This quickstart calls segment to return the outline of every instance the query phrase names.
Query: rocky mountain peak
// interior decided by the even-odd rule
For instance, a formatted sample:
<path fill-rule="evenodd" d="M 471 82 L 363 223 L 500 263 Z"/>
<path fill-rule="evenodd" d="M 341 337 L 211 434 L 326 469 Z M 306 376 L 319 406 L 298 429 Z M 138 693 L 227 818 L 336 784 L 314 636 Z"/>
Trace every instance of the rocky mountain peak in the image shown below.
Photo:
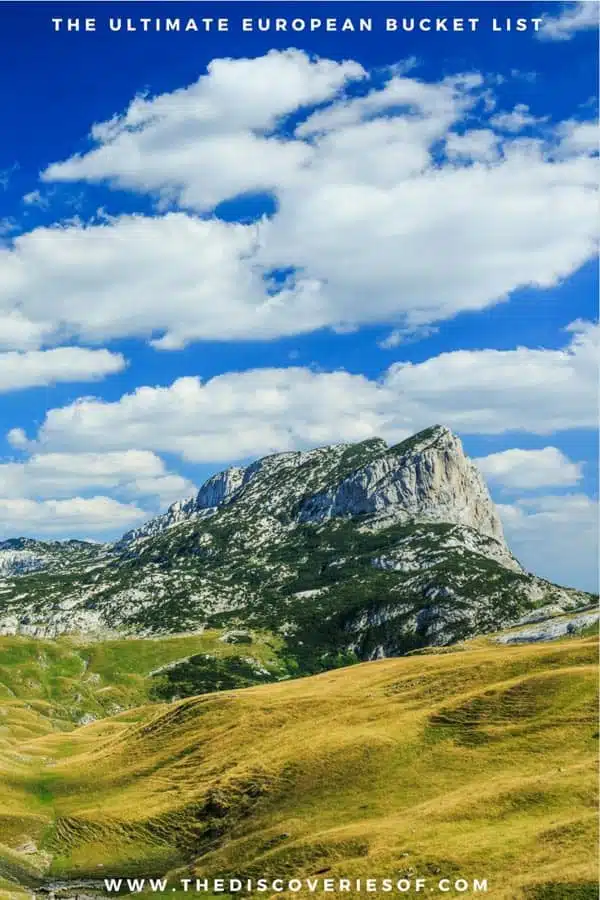
<path fill-rule="evenodd" d="M 337 516 L 375 516 L 383 522 L 413 520 L 452 523 L 467 526 L 504 544 L 502 525 L 481 474 L 465 453 L 460 439 L 444 426 L 438 425 L 423 431 L 388 449 L 383 454 L 352 473 L 340 483 L 310 498 L 304 505 L 300 514 L 303 521 L 316 522 Z"/>
<path fill-rule="evenodd" d="M 541 606 L 564 612 L 590 604 L 590 596 L 556 586 L 523 571 L 506 546 L 499 517 L 479 471 L 464 451 L 460 439 L 447 428 L 438 424 L 390 447 L 380 439 L 272 454 L 243 467 L 231 467 L 210 477 L 195 495 L 172 505 L 167 512 L 113 544 L 13 542 L 0 548 L 0 632 L 51 636 L 66 632 L 160 634 L 239 626 L 275 632 L 303 665 L 328 667 L 332 654 L 351 652 L 361 659 L 404 652 L 433 643 L 446 643 L 509 625 Z"/>
<path fill-rule="evenodd" d="M 412 520 L 450 523 L 468 526 L 505 546 L 501 523 L 484 481 L 473 462 L 465 454 L 460 440 L 447 426 L 435 425 L 391 447 L 378 437 L 355 444 L 337 444 L 305 451 L 289 451 L 266 456 L 245 467 L 231 467 L 210 477 L 193 497 L 174 503 L 167 512 L 125 535 L 117 546 L 155 535 L 183 521 L 204 519 L 235 504 L 236 514 L 252 519 L 270 517 L 278 521 L 315 524 L 333 518 L 371 517 L 373 527 Z"/>

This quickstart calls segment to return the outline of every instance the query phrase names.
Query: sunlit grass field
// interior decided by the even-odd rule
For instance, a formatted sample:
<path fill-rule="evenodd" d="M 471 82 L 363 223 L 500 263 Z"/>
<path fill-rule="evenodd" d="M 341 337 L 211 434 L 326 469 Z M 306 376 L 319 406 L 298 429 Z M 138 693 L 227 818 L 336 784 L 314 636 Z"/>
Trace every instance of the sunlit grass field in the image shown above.
<path fill-rule="evenodd" d="M 432 652 L 356 665 L 317 676 L 190 698 L 166 704 L 148 704 L 147 673 L 158 666 L 206 648 L 214 636 L 204 635 L 164 641 L 134 641 L 79 647 L 10 638 L 10 660 L 3 652 L 0 679 L 7 689 L 2 701 L 3 735 L 0 764 L 0 875 L 18 880 L 23 888 L 0 881 L 0 894 L 20 899 L 42 876 L 49 881 L 133 874 L 181 877 L 304 877 L 324 872 L 329 877 L 444 877 L 486 878 L 494 900 L 575 900 L 597 897 L 597 640 L 593 637 L 506 648 L 481 639 L 449 652 Z M 72 709 L 77 695 L 89 690 L 89 709 L 106 716 L 108 704 L 97 696 L 103 689 L 126 710 L 74 729 Z M 26 686 L 23 673 L 42 687 Z M 40 674 L 39 652 L 47 658 Z"/>

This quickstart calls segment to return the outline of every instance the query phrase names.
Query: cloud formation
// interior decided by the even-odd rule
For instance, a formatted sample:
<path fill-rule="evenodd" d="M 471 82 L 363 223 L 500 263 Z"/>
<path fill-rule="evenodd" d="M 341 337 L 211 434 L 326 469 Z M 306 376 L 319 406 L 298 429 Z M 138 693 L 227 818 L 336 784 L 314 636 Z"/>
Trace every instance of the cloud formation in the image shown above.
<path fill-rule="evenodd" d="M 500 505 L 499 509 L 508 543 L 515 554 L 526 568 L 560 584 L 579 586 L 591 591 L 598 590 L 598 502 L 582 493 L 567 495 L 551 495 L 521 499 L 518 503 Z"/>
<path fill-rule="evenodd" d="M 156 191 L 177 199 L 180 206 L 198 209 L 211 208 L 227 197 L 248 191 L 272 190 L 295 175 L 310 155 L 310 148 L 302 143 L 282 140 L 273 134 L 281 119 L 297 110 L 332 100 L 350 79 L 362 79 L 366 74 L 359 63 L 312 59 L 302 51 L 289 49 L 281 52 L 274 50 L 256 59 L 216 59 L 208 64 L 207 73 L 190 86 L 154 97 L 136 96 L 123 113 L 93 126 L 90 136 L 95 146 L 88 152 L 49 166 L 42 175 L 47 182 L 107 181 L 114 186 L 141 191 Z"/>
<path fill-rule="evenodd" d="M 0 498 L 0 534 L 5 538 L 25 535 L 65 537 L 80 537 L 84 535 L 102 534 L 112 530 L 122 531 L 145 519 L 147 514 L 135 505 L 121 503 L 109 497 L 101 496 L 86 498 L 76 496 L 66 499 L 37 501 L 23 498 L 9 499 Z"/>
<path fill-rule="evenodd" d="M 135 192 L 156 202 L 156 215 L 101 215 L 87 222 L 74 219 L 16 235 L 12 219 L 0 225 L 0 391 L 104 378 L 127 365 L 121 354 L 79 346 L 135 337 L 163 350 L 175 350 L 197 340 L 266 340 L 329 328 L 341 331 L 373 324 L 389 326 L 381 347 L 395 351 L 412 336 L 432 333 L 440 321 L 502 302 L 521 286 L 538 288 L 534 303 L 593 256 L 597 250 L 598 134 L 596 121 L 577 117 L 554 122 L 521 103 L 504 111 L 495 93 L 498 81 L 467 72 L 428 82 L 407 68 L 368 73 L 356 62 L 315 59 L 290 49 L 247 60 L 215 60 L 193 85 L 159 96 L 138 96 L 119 114 L 92 127 L 88 151 L 52 163 L 42 174 L 43 185 L 23 196 L 25 206 L 45 205 L 58 184 L 102 185 Z M 169 470 L 158 454 L 170 452 L 189 462 L 218 465 L 274 451 L 381 436 L 392 442 L 439 421 L 464 434 L 549 433 L 597 426 L 597 325 L 574 321 L 561 349 L 454 350 L 418 363 L 395 362 L 378 378 L 297 367 L 228 372 L 205 381 L 190 375 L 165 387 L 143 386 L 113 402 L 89 397 L 49 411 L 35 435 L 12 429 L 8 439 L 27 458 L 0 464 L 0 526 L 6 533 L 87 534 L 122 531 L 191 489 L 190 482 Z M 592 549 L 592 501 L 581 493 L 562 500 L 537 497 L 501 507 L 509 538 L 528 566 L 550 569 L 563 541 L 578 561 L 576 531 L 584 533 L 581 555 Z M 570 486 L 579 483 L 580 466 L 551 446 L 533 452 L 514 448 L 480 460 L 492 484 L 507 491 Z M 595 4 L 574 4 L 549 17 L 540 37 L 566 39 L 597 22 Z M 270 212 L 249 225 L 228 221 L 221 204 L 250 196 Z"/>
<path fill-rule="evenodd" d="M 196 488 L 188 479 L 168 471 L 163 460 L 151 451 L 126 449 L 122 451 L 35 454 L 23 461 L 8 461 L 0 463 L 0 538 L 24 534 L 39 537 L 98 537 L 113 536 L 159 512 L 175 500 L 192 494 Z"/>
<path fill-rule="evenodd" d="M 182 377 L 166 387 L 143 386 L 113 402 L 88 397 L 64 407 L 49 410 L 32 444 L 37 452 L 68 452 L 120 450 L 133 448 L 175 453 L 192 462 L 220 462 L 278 451 L 378 436 L 394 441 L 439 421 L 463 433 L 497 434 L 514 430 L 544 434 L 579 427 L 595 427 L 597 412 L 597 350 L 600 328 L 589 323 L 577 322 L 569 326 L 570 340 L 562 350 L 519 348 L 512 350 L 452 351 L 419 363 L 395 362 L 378 381 L 345 372 L 318 372 L 299 367 L 258 369 L 221 375 L 204 382 L 196 377 Z M 25 439 L 21 432 L 11 432 L 8 439 L 20 447 Z"/>
<path fill-rule="evenodd" d="M 475 462 L 489 481 L 507 489 L 533 490 L 543 487 L 558 487 L 575 485 L 583 478 L 582 465 L 571 461 L 556 447 L 548 446 L 539 450 L 526 450 L 515 448 L 477 458 Z"/>
<path fill-rule="evenodd" d="M 97 490 L 109 490 L 125 496 L 141 498 L 152 501 L 163 507 L 177 499 L 193 492 L 194 486 L 185 478 L 168 472 L 162 459 L 150 451 L 126 449 L 122 451 L 104 452 L 58 453 L 36 454 L 23 462 L 0 462 L 0 498 L 54 499 Z"/>
<path fill-rule="evenodd" d="M 589 122 L 564 122 L 526 139 L 515 127 L 527 117 L 522 108 L 494 120 L 492 86 L 478 73 L 458 74 L 433 83 L 393 71 L 369 75 L 356 63 L 313 59 L 291 49 L 250 60 L 216 60 L 192 86 L 155 97 L 136 97 L 122 114 L 92 127 L 90 151 L 50 165 L 42 175 L 46 182 L 98 182 L 154 196 L 159 204 L 179 209 L 154 216 L 121 215 L 98 222 L 36 228 L 0 249 L 0 315 L 12 326 L 6 330 L 6 348 L 25 349 L 71 340 L 96 341 L 140 337 L 163 349 L 176 349 L 196 340 L 269 339 L 320 330 L 386 324 L 399 333 L 500 303 L 519 287 L 551 288 L 577 269 L 597 251 L 597 162 Z M 219 219 L 219 204 L 249 193 L 269 197 L 274 213 L 250 225 Z"/>
<path fill-rule="evenodd" d="M 555 15 L 549 13 L 544 15 L 542 26 L 537 34 L 540 39 L 558 41 L 571 40 L 577 33 L 594 28 L 598 29 L 599 19 L 599 7 L 596 0 L 580 0 L 580 2 L 568 3 L 562 6 L 559 13 Z"/>
<path fill-rule="evenodd" d="M 126 362 L 122 354 L 111 352 L 105 349 L 94 350 L 80 347 L 60 347 L 48 350 L 34 350 L 23 352 L 0 352 L 0 392 L 14 391 L 32 387 L 53 385 L 62 382 L 86 382 L 95 381 L 120 371 L 125 367 Z M 13 336 L 18 335 L 26 339 L 29 335 L 27 323 L 15 316 L 0 322 L 0 329 L 4 324 Z"/>

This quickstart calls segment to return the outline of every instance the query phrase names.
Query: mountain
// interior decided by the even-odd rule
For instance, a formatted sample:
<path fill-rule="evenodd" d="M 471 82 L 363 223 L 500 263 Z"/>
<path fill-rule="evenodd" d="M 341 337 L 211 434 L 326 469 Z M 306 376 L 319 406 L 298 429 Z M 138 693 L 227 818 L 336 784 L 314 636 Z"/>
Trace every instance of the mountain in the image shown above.
<path fill-rule="evenodd" d="M 590 606 L 592 595 L 555 585 L 525 572 L 506 546 L 498 514 L 476 465 L 465 456 L 460 440 L 443 426 L 434 426 L 391 448 L 381 440 L 270 455 L 244 468 L 233 467 L 210 478 L 193 498 L 173 504 L 167 512 L 109 545 L 73 544 L 0 548 L 0 553 L 12 553 L 0 582 L 0 632 L 48 636 L 77 631 L 97 635 L 156 635 L 218 629 L 248 629 L 272 634 L 280 642 L 291 671 L 314 672 L 353 660 L 401 654 L 426 646 L 448 644 L 471 636 Z M 29 570 L 15 553 L 31 553 L 36 562 Z"/>

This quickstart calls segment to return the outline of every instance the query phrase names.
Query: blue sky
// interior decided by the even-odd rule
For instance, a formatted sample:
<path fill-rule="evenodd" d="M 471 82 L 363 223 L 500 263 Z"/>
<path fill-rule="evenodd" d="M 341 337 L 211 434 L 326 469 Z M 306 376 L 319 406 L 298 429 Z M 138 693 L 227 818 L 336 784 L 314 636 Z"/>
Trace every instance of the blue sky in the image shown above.
<path fill-rule="evenodd" d="M 381 435 L 391 442 L 438 421 L 453 427 L 482 468 L 501 511 L 509 544 L 526 566 L 549 578 L 585 588 L 595 588 L 597 532 L 597 28 L 595 3 L 318 3 L 173 3 L 5 3 L 0 6 L 0 101 L 4 136 L 0 154 L 0 535 L 109 539 L 189 493 L 213 471 L 268 453 Z M 357 31 L 241 32 L 240 18 L 351 20 Z M 479 19 L 475 32 L 419 32 L 418 19 Z M 156 32 L 155 20 L 195 18 L 199 32 Z M 95 18 L 96 32 L 55 30 L 51 19 Z M 524 19 L 526 31 L 492 32 L 492 19 Z M 387 32 L 388 17 L 417 19 L 417 31 Z M 228 32 L 202 33 L 202 18 L 227 17 Z M 109 19 L 131 20 L 138 30 L 110 32 Z M 358 31 L 360 17 L 373 20 L 372 32 Z M 146 34 L 140 30 L 143 15 L 154 21 Z"/>

